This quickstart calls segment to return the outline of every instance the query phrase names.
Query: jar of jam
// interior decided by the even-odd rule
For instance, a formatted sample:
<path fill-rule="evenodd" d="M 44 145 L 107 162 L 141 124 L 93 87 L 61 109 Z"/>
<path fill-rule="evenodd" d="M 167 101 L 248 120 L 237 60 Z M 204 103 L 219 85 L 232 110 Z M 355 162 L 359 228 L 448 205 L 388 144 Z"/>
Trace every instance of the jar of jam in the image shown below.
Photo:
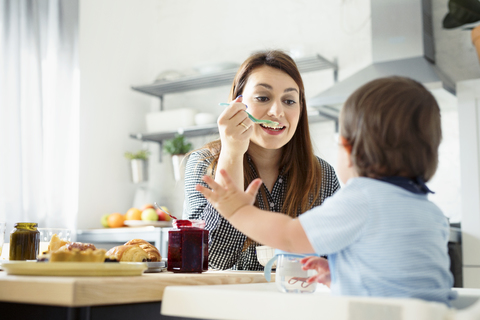
<path fill-rule="evenodd" d="M 37 229 L 38 225 L 37 223 L 16 223 L 10 235 L 10 241 L 9 260 L 36 260 L 39 252 L 40 233 Z"/>
<path fill-rule="evenodd" d="M 204 229 L 205 223 L 203 220 L 173 220 L 173 226 L 175 229 L 169 231 L 168 252 L 168 259 L 167 270 L 169 271 L 183 273 L 200 273 L 203 271 L 208 269 L 208 231 Z"/>

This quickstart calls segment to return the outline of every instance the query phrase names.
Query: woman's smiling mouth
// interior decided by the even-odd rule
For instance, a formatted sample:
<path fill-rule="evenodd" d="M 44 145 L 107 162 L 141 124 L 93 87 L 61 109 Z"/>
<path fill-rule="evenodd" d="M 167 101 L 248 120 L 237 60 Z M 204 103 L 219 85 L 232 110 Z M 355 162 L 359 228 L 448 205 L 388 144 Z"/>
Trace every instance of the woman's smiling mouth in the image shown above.
<path fill-rule="evenodd" d="M 264 131 L 270 134 L 274 134 L 274 135 L 282 133 L 286 128 L 286 126 L 279 125 L 277 126 L 269 125 L 261 123 L 260 126 Z"/>

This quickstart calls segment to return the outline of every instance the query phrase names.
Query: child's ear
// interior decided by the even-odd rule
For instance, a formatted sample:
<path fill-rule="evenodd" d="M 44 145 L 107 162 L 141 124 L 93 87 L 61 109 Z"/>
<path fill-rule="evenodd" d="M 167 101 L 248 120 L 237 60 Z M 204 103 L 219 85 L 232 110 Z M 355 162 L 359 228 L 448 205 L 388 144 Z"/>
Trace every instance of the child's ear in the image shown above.
<path fill-rule="evenodd" d="M 348 143 L 346 139 L 344 137 L 340 136 L 340 147 L 345 149 L 344 150 L 347 152 L 348 156 L 348 161 L 347 165 L 349 168 L 353 167 L 353 162 L 351 157 L 352 149 L 352 145 Z"/>
<path fill-rule="evenodd" d="M 340 136 L 340 144 L 344 149 L 345 147 L 345 149 L 349 155 L 351 155 L 352 149 L 352 147 L 347 141 L 344 137 Z"/>

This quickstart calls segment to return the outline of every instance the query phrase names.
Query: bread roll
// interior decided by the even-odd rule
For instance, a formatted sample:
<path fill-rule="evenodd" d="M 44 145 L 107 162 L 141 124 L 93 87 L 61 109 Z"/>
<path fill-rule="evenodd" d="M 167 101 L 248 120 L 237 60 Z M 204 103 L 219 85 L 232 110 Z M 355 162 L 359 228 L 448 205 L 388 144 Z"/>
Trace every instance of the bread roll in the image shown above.
<path fill-rule="evenodd" d="M 148 255 L 143 249 L 136 245 L 123 245 L 114 247 L 107 251 L 106 256 L 110 259 L 116 259 L 117 261 L 128 262 L 144 262 L 148 260 Z"/>
<path fill-rule="evenodd" d="M 124 244 L 126 245 L 137 245 L 141 248 L 147 253 L 149 260 L 150 261 L 154 262 L 158 262 L 162 259 L 161 255 L 159 251 L 155 246 L 144 240 L 140 239 L 133 239 Z"/>

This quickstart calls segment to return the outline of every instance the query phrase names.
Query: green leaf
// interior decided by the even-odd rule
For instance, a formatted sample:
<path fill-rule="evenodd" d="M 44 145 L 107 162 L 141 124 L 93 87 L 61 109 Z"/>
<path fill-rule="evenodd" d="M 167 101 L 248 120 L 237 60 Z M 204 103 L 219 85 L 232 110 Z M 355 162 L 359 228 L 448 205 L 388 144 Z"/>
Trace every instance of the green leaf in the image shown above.
<path fill-rule="evenodd" d="M 124 157 L 130 160 L 137 159 L 144 160 L 148 160 L 150 153 L 148 150 L 144 149 L 143 149 L 135 153 L 129 152 L 125 152 Z"/>
<path fill-rule="evenodd" d="M 480 0 L 450 0 L 448 3 L 449 13 L 444 17 L 443 24 L 444 29 L 452 29 L 463 25 L 480 21 Z"/>
<path fill-rule="evenodd" d="M 189 152 L 192 148 L 192 144 L 186 141 L 184 136 L 179 134 L 177 134 L 173 139 L 164 141 L 164 151 L 169 154 L 173 155 L 180 154 L 185 154 Z"/>

